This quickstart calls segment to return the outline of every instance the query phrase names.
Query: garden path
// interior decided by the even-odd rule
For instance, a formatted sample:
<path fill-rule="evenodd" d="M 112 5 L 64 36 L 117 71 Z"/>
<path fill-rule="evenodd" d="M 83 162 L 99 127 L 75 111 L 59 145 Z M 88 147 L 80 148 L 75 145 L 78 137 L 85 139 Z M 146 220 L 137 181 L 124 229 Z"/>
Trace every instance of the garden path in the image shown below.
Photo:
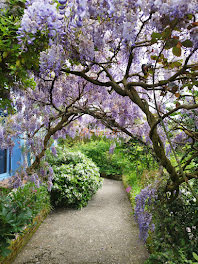
<path fill-rule="evenodd" d="M 121 182 L 105 179 L 103 186 L 97 193 L 89 203 L 88 206 L 80 210 L 63 209 L 52 212 L 43 223 L 23 250 L 18 256 L 13 264 L 142 264 L 147 257 L 148 253 L 139 239 L 138 234 L 138 229 L 131 213 L 131 206 L 125 191 Z"/>

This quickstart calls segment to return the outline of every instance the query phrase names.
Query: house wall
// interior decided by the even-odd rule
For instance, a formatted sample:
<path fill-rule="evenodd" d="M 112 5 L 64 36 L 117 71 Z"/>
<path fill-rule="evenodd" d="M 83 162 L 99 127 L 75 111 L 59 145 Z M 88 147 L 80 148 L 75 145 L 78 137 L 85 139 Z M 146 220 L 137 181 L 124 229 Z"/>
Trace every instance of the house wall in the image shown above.
<path fill-rule="evenodd" d="M 22 141 L 16 140 L 15 143 L 15 145 L 11 152 L 8 150 L 7 149 L 6 158 L 6 172 L 4 173 L 0 173 L 0 180 L 3 180 L 8 178 L 13 175 L 14 175 L 15 171 L 23 164 L 24 160 L 22 149 L 21 150 L 22 145 Z"/>

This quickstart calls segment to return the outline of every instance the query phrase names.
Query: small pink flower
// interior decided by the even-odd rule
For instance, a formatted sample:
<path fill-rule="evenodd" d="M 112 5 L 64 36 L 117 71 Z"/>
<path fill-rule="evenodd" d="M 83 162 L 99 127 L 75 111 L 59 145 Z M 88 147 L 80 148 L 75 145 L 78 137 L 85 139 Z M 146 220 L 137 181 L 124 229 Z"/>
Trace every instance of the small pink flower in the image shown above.
<path fill-rule="evenodd" d="M 131 186 L 129 186 L 126 188 L 126 192 L 129 193 L 131 190 L 132 189 Z"/>

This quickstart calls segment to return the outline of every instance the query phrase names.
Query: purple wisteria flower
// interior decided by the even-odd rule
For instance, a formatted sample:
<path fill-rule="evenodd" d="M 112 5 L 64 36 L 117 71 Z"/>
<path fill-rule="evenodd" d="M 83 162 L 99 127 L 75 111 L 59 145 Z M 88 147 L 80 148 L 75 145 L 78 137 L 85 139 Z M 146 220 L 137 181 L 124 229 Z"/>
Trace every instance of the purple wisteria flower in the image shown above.
<path fill-rule="evenodd" d="M 109 149 L 109 154 L 113 154 L 115 149 L 116 145 L 114 142 L 113 145 L 112 143 Z"/>
<path fill-rule="evenodd" d="M 150 207 L 153 201 L 156 197 L 156 189 L 153 188 L 152 189 L 150 185 L 145 188 L 141 190 L 141 192 L 137 195 L 135 199 L 136 201 L 135 213 L 135 217 L 138 223 L 140 232 L 140 239 L 142 239 L 145 243 L 148 236 L 148 232 L 149 230 L 153 231 L 154 230 L 154 226 L 152 223 L 152 214 L 149 212 L 148 207 L 149 205 Z"/>
<path fill-rule="evenodd" d="M 53 185 L 51 181 L 48 181 L 48 191 L 50 192 L 52 188 Z"/>
<path fill-rule="evenodd" d="M 57 152 L 55 147 L 53 146 L 52 145 L 51 150 L 52 153 L 55 157 L 57 154 Z"/>

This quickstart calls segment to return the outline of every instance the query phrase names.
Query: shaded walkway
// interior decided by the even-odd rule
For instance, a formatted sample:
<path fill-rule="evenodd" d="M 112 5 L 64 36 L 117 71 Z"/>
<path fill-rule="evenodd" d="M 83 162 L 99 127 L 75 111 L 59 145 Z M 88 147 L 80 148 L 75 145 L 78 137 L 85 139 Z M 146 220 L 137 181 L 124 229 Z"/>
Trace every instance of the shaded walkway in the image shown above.
<path fill-rule="evenodd" d="M 59 210 L 50 214 L 14 262 L 14 264 L 77 264 L 143 264 L 147 254 L 145 249 L 138 237 L 138 230 L 131 214 L 131 207 L 126 194 L 123 188 L 122 182 L 105 179 L 103 186 L 85 208 L 81 210 Z"/>

